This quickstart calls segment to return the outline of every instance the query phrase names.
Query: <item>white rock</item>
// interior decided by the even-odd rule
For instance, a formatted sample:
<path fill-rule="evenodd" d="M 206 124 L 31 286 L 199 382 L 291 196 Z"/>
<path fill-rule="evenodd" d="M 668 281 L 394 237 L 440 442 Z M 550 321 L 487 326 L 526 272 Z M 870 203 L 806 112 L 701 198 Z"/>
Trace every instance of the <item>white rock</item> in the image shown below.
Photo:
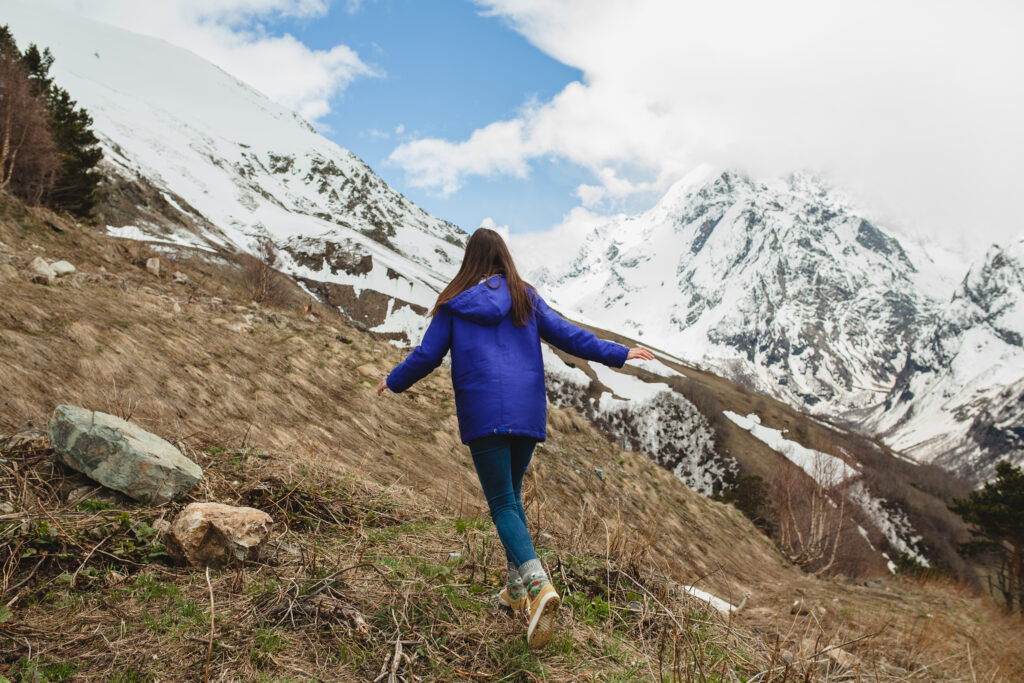
<path fill-rule="evenodd" d="M 172 275 L 172 279 L 174 283 L 181 284 L 188 284 L 189 280 L 188 276 L 183 273 L 179 271 L 175 271 Z"/>
<path fill-rule="evenodd" d="M 161 267 L 160 261 L 158 257 L 153 257 L 146 260 L 146 268 L 149 272 L 155 276 L 160 277 Z"/>
<path fill-rule="evenodd" d="M 46 262 L 43 258 L 38 256 L 33 259 L 29 265 L 30 270 L 33 272 L 33 281 L 43 284 L 53 284 L 57 275 L 51 265 Z"/>
<path fill-rule="evenodd" d="M 58 277 L 74 273 L 76 272 L 76 266 L 65 260 L 61 260 L 51 264 L 51 268 Z"/>

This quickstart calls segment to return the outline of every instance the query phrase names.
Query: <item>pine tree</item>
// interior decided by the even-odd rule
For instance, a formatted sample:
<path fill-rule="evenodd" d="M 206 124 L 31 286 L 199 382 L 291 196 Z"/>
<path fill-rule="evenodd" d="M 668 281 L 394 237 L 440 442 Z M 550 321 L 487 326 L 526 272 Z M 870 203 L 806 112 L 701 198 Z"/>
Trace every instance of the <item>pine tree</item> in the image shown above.
<path fill-rule="evenodd" d="M 997 478 L 978 491 L 972 491 L 967 499 L 955 499 L 949 509 L 961 516 L 971 527 L 971 531 L 978 539 L 961 546 L 961 554 L 975 556 L 986 554 L 995 557 L 997 561 L 996 574 L 997 586 L 1002 594 L 1008 610 L 1024 611 L 1024 471 L 1019 467 L 1014 467 L 1007 461 L 1001 461 L 996 468 Z"/>
<path fill-rule="evenodd" d="M 85 109 L 76 107 L 76 103 L 64 89 L 51 84 L 47 101 L 51 119 L 54 139 L 61 162 L 61 169 L 49 197 L 50 204 L 82 217 L 88 216 L 97 201 L 97 189 L 102 176 L 94 170 L 102 157 L 102 151 L 98 140 L 91 129 L 93 121 Z"/>

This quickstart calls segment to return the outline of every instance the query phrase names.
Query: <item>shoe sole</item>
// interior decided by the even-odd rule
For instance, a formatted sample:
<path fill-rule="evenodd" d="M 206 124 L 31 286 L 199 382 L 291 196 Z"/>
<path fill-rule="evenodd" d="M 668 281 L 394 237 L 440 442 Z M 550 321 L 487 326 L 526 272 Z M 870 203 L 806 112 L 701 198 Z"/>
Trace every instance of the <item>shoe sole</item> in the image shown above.
<path fill-rule="evenodd" d="M 554 593 L 549 593 L 544 596 L 536 613 L 532 615 L 528 635 L 528 645 L 530 649 L 538 649 L 544 647 L 551 639 L 554 633 L 556 614 L 560 606 L 560 597 Z"/>

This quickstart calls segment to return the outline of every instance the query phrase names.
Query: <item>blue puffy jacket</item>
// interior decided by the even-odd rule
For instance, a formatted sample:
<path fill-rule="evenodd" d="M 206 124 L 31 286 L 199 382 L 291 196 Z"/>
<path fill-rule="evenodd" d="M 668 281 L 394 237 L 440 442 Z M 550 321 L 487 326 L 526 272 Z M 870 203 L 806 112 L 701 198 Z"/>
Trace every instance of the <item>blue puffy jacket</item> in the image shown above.
<path fill-rule="evenodd" d="M 441 306 L 431 322 L 420 345 L 387 376 L 387 385 L 392 392 L 402 392 L 436 368 L 451 349 L 451 374 L 462 443 L 495 434 L 523 435 L 543 441 L 546 437 L 546 399 L 543 363 L 540 342 L 541 338 L 567 353 L 619 368 L 626 362 L 628 349 L 619 344 L 598 339 L 595 335 L 566 321 L 550 309 L 540 296 L 533 293 L 536 311 L 525 326 L 516 326 L 511 316 L 511 298 L 504 276 L 497 275 L 468 289 Z"/>

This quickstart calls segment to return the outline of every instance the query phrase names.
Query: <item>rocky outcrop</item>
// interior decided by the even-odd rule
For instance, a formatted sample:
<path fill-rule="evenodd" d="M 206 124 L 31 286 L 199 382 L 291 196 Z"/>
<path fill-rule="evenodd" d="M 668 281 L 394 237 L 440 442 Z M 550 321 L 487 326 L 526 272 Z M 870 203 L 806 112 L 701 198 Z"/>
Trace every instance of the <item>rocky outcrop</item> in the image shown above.
<path fill-rule="evenodd" d="M 103 485 L 121 492 L 136 500 L 151 504 L 161 504 L 181 496 L 203 477 L 202 469 L 164 439 L 116 416 L 68 405 L 61 405 L 56 408 L 48 429 L 52 446 L 61 461 Z"/>
<path fill-rule="evenodd" d="M 238 507 L 217 503 L 191 503 L 182 510 L 171 525 L 166 537 L 168 553 L 175 559 L 193 566 L 221 567 L 255 559 L 273 521 L 265 512 L 251 507 Z"/>

